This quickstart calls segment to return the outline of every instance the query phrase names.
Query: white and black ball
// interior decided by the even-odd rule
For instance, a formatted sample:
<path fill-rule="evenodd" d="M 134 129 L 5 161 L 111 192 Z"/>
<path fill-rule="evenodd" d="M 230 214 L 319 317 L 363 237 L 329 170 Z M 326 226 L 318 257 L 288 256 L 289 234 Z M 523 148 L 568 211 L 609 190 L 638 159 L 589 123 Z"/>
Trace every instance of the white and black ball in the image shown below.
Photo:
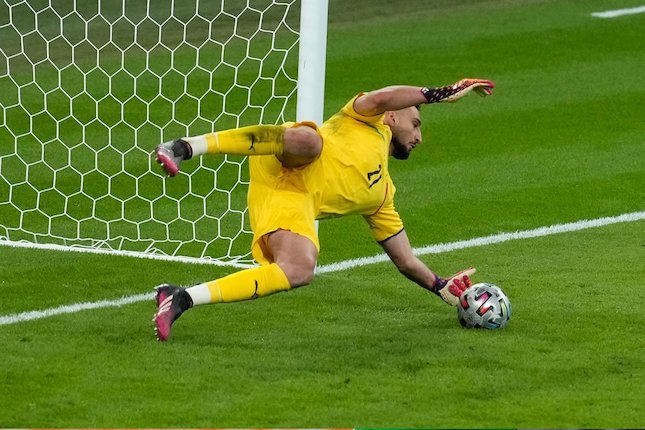
<path fill-rule="evenodd" d="M 458 317 L 461 325 L 467 328 L 475 328 L 496 329 L 501 328 L 507 325 L 512 313 L 510 301 L 501 288 L 493 284 L 487 283 L 478 283 L 467 289 L 460 297 L 458 308 Z"/>

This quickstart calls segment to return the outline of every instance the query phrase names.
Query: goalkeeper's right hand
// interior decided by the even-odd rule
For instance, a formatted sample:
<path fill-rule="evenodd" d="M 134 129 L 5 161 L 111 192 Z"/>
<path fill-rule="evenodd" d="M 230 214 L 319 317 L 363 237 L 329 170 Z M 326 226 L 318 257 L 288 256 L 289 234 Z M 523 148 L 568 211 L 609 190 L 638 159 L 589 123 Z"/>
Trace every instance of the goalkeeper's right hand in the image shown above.
<path fill-rule="evenodd" d="M 475 267 L 464 270 L 457 273 L 448 278 L 444 279 L 437 277 L 435 283 L 435 285 L 432 291 L 448 304 L 452 306 L 457 306 L 460 297 L 464 291 L 472 286 L 472 282 L 470 278 L 476 271 Z"/>
<path fill-rule="evenodd" d="M 466 78 L 459 81 L 452 85 L 435 88 L 422 88 L 421 91 L 428 103 L 454 102 L 462 98 L 467 95 L 472 91 L 474 91 L 481 96 L 492 95 L 492 89 L 495 88 L 495 84 L 491 80 Z"/>
<path fill-rule="evenodd" d="M 192 148 L 184 139 L 177 139 L 176 140 L 160 144 L 155 148 L 156 160 L 161 166 L 168 176 L 175 176 L 180 170 L 180 165 L 182 161 L 192 158 Z"/>

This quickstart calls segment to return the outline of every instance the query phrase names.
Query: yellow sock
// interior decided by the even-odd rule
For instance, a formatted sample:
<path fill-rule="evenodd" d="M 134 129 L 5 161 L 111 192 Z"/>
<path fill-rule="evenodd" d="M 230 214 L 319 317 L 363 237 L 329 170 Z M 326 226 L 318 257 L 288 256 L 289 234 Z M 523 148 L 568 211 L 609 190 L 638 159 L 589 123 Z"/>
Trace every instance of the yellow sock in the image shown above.
<path fill-rule="evenodd" d="M 217 132 L 195 137 L 189 137 L 184 139 L 191 145 L 193 152 L 193 156 L 197 156 L 207 154 L 258 155 L 282 154 L 284 145 L 284 133 L 287 128 L 283 126 L 267 125 L 256 125 Z"/>
<path fill-rule="evenodd" d="M 230 302 L 234 302 L 252 299 L 269 295 L 277 292 L 289 290 L 291 286 L 286 276 L 282 270 L 277 264 L 274 263 L 269 265 L 243 270 L 205 284 L 210 293 L 210 303 Z"/>

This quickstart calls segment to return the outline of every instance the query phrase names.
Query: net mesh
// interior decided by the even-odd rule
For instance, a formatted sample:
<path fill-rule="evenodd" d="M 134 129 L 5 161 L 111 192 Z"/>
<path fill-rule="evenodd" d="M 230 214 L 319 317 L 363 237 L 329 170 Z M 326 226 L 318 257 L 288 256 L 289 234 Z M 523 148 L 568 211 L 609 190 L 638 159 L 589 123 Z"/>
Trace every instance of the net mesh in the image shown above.
<path fill-rule="evenodd" d="M 277 124 L 295 116 L 299 8 L 295 0 L 275 1 L 70 0 L 11 1 L 0 2 L 0 239 L 215 259 L 225 262 L 251 262 L 249 251 L 251 236 L 247 219 L 246 196 L 248 176 L 245 157 L 205 157 L 182 164 L 183 172 L 173 179 L 164 178 L 150 154 L 158 143 L 176 138 L 257 123 Z"/>

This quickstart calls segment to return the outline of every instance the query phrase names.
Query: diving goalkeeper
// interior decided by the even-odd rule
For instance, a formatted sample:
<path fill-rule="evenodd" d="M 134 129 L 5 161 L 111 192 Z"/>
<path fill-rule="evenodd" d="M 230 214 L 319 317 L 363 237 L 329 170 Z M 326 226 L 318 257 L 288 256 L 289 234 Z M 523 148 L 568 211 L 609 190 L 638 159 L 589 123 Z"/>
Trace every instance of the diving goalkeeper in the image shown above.
<path fill-rule="evenodd" d="M 313 280 L 319 249 L 315 220 L 358 213 L 365 219 L 375 240 L 379 243 L 401 273 L 420 286 L 437 295 L 447 303 L 454 306 L 462 292 L 472 285 L 469 277 L 475 272 L 474 268 L 464 270 L 448 278 L 438 276 L 414 255 L 403 224 L 394 204 L 395 187 L 388 171 L 388 158 L 406 159 L 422 139 L 419 105 L 428 103 L 453 102 L 473 91 L 481 95 L 491 95 L 494 82 L 478 79 L 463 79 L 453 85 L 435 88 L 407 86 L 391 86 L 355 96 L 337 113 L 319 127 L 311 122 L 287 123 L 280 125 L 258 125 L 182 138 L 159 145 L 155 150 L 157 160 L 170 177 L 177 174 L 183 161 L 208 154 L 226 154 L 249 155 L 250 180 L 248 200 L 251 227 L 253 232 L 252 253 L 259 266 L 236 272 L 224 277 L 188 288 L 165 284 L 156 287 L 157 311 L 154 318 L 157 339 L 163 342 L 168 339 L 172 325 L 183 312 L 196 305 L 249 300 L 309 284 Z"/>

